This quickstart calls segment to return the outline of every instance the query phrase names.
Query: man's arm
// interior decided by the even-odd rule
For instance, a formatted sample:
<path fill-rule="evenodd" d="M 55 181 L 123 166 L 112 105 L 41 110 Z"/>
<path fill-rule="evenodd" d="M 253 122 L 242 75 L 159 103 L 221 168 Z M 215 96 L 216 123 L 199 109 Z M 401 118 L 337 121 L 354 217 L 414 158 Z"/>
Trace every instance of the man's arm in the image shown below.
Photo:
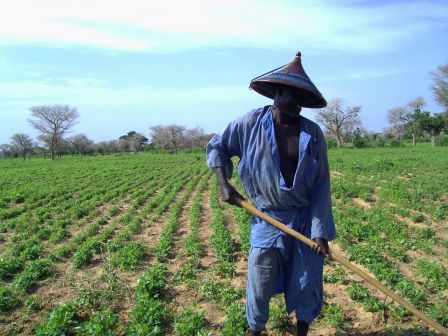
<path fill-rule="evenodd" d="M 220 187 L 222 200 L 230 204 L 239 206 L 235 198 L 240 198 L 244 199 L 228 182 L 232 175 L 233 165 L 231 158 L 236 155 L 241 158 L 242 154 L 241 147 L 241 140 L 239 130 L 239 118 L 229 124 L 222 133 L 221 135 L 218 134 L 213 137 L 208 144 L 206 153 L 208 166 L 214 170 Z"/>
<path fill-rule="evenodd" d="M 312 221 L 311 234 L 311 238 L 316 242 L 316 246 L 313 249 L 316 253 L 322 256 L 328 255 L 329 248 L 328 245 L 328 241 L 335 239 L 335 227 L 333 219 L 330 189 L 330 178 L 327 154 L 327 148 L 324 136 L 321 130 L 319 128 L 318 132 L 316 145 L 318 154 L 318 164 L 315 185 L 311 199 L 311 217 Z"/>

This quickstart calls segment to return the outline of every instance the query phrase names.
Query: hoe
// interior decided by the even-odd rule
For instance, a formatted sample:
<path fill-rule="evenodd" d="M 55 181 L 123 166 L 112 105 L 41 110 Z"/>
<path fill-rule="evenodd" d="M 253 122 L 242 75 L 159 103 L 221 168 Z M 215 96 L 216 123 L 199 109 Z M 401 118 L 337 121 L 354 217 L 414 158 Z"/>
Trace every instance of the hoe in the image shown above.
<path fill-rule="evenodd" d="M 421 312 L 415 307 L 387 288 L 380 282 L 349 262 L 349 261 L 340 255 L 330 251 L 329 254 L 332 259 L 338 262 L 357 274 L 362 278 L 394 300 L 413 314 L 426 323 L 440 332 L 444 335 L 448 335 L 448 330 L 443 327 L 442 325 L 437 322 L 432 320 Z M 315 245 L 314 241 L 294 230 L 277 220 L 267 215 L 259 210 L 245 199 L 238 198 L 237 201 L 239 205 L 254 215 L 266 221 L 286 233 L 292 236 L 311 247 Z"/>

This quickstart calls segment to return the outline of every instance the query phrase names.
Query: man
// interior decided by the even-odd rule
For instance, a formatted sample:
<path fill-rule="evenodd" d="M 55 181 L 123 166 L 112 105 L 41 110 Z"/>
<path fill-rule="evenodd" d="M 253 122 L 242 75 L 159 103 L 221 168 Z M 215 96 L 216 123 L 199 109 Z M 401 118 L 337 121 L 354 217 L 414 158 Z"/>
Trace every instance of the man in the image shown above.
<path fill-rule="evenodd" d="M 229 124 L 221 135 L 216 135 L 207 146 L 207 163 L 215 171 L 220 187 L 223 200 L 234 205 L 238 205 L 235 199 L 241 196 L 228 182 L 233 170 L 231 157 L 239 156 L 238 171 L 247 194 L 257 208 L 315 241 L 316 245 L 312 248 L 287 235 L 263 220 L 253 216 L 251 223 L 251 246 L 248 259 L 248 274 L 246 298 L 246 311 L 250 335 L 261 335 L 269 316 L 269 300 L 276 293 L 284 292 L 287 312 L 295 311 L 297 318 L 297 335 L 307 335 L 310 323 L 320 314 L 323 301 L 323 261 L 328 252 L 328 241 L 336 238 L 331 206 L 329 171 L 325 139 L 317 124 L 299 115 L 302 107 L 320 108 L 326 106 L 325 100 L 306 74 L 301 64 L 301 54 L 297 53 L 296 58 L 290 63 L 252 80 L 250 87 L 259 93 L 274 100 L 273 105 L 253 110 Z"/>

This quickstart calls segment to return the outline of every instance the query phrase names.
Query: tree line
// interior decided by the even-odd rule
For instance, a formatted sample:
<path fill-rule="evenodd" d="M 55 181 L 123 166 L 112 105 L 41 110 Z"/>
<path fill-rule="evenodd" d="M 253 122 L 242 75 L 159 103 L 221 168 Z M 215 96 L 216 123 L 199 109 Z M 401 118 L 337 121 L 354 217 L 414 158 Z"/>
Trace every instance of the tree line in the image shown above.
<path fill-rule="evenodd" d="M 115 140 L 105 141 L 96 143 L 84 134 L 78 134 L 71 137 L 66 137 L 67 132 L 78 122 L 79 114 L 75 108 L 68 105 L 48 105 L 34 106 L 30 108 L 31 116 L 28 120 L 32 127 L 40 132 L 36 142 L 28 134 L 16 133 L 11 138 L 11 144 L 0 144 L 0 155 L 5 158 L 10 157 L 41 155 L 53 159 L 57 156 L 68 154 L 90 155 L 95 154 L 107 154 L 121 152 L 137 152 L 145 150 L 169 150 L 175 153 L 182 149 L 204 148 L 213 135 L 205 133 L 203 129 L 199 127 L 188 129 L 183 126 L 174 124 L 166 126 L 159 125 L 150 127 L 149 138 L 132 130 Z M 433 147 L 437 145 L 448 145 L 448 64 L 438 67 L 436 71 L 431 73 L 433 77 L 433 84 L 431 88 L 438 103 L 444 108 L 444 112 L 434 113 L 422 110 L 427 105 L 423 97 L 416 97 L 404 105 L 389 109 L 387 117 L 391 126 L 384 129 L 382 133 L 370 132 L 363 127 L 360 117 L 362 106 L 346 106 L 342 98 L 336 98 L 329 101 L 328 105 L 324 108 L 316 110 L 316 121 L 323 126 L 329 146 L 340 147 L 347 143 L 352 143 L 355 147 L 384 146 L 388 140 L 391 145 L 399 146 L 403 139 L 411 139 L 414 147 L 419 137 L 429 137 Z"/>
<path fill-rule="evenodd" d="M 438 67 L 436 71 L 431 73 L 433 77 L 433 85 L 431 88 L 437 101 L 443 108 L 445 112 L 437 113 L 422 110 L 427 105 L 423 97 L 416 97 L 404 105 L 389 109 L 387 116 L 389 122 L 391 126 L 384 129 L 382 133 L 370 132 L 362 127 L 362 123 L 359 115 L 361 111 L 361 106 L 345 106 L 344 101 L 340 98 L 332 99 L 325 108 L 316 110 L 316 121 L 322 125 L 326 133 L 328 145 L 340 147 L 344 144 L 350 142 L 356 147 L 367 147 L 373 143 L 379 146 L 384 146 L 387 140 L 393 140 L 392 144 L 399 145 L 403 139 L 411 139 L 413 146 L 416 146 L 417 138 L 425 137 L 429 137 L 433 147 L 437 144 L 448 146 L 448 64 Z"/>
<path fill-rule="evenodd" d="M 63 155 L 87 155 L 135 152 L 154 150 L 165 150 L 177 152 L 181 149 L 187 149 L 204 148 L 212 136 L 199 127 L 189 129 L 183 126 L 173 124 L 166 126 L 161 125 L 150 127 L 149 138 L 135 131 L 131 131 L 117 139 L 95 143 L 84 134 L 77 134 L 67 138 L 70 129 L 78 122 L 79 114 L 75 108 L 68 105 L 55 104 L 49 105 L 34 106 L 30 108 L 31 116 L 28 121 L 40 134 L 35 141 L 29 134 L 17 133 L 12 136 L 9 144 L 0 144 L 0 154 L 2 158 L 15 157 L 21 157 L 42 156 L 54 159 Z"/>

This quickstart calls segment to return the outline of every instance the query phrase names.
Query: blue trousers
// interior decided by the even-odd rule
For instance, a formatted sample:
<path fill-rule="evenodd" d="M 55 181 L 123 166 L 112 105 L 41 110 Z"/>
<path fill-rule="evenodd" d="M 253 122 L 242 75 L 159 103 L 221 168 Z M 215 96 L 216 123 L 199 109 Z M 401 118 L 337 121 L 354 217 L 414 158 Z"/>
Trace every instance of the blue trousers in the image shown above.
<path fill-rule="evenodd" d="M 296 240 L 290 248 L 263 248 L 251 247 L 248 259 L 248 275 L 246 295 L 246 311 L 248 326 L 255 331 L 262 330 L 269 319 L 269 301 L 274 294 L 284 292 L 288 314 L 295 310 L 297 319 L 310 323 L 320 314 L 323 303 L 323 279 L 322 275 L 324 258 L 317 255 L 306 245 Z"/>

